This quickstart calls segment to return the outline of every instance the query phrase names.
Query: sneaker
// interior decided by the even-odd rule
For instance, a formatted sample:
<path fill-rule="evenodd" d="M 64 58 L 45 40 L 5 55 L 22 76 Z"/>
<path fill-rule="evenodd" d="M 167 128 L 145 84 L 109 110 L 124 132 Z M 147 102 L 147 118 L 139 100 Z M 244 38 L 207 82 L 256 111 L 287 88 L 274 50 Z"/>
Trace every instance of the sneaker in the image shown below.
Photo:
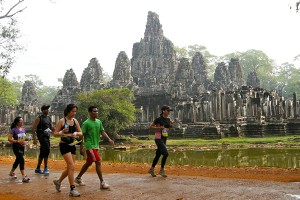
<path fill-rule="evenodd" d="M 167 177 L 167 175 L 166 175 L 164 170 L 160 170 L 159 174 L 163 177 Z"/>
<path fill-rule="evenodd" d="M 25 176 L 22 180 L 23 183 L 28 183 L 30 179 L 29 177 Z"/>
<path fill-rule="evenodd" d="M 79 184 L 79 186 L 85 186 L 86 185 L 82 180 L 81 178 L 77 177 L 75 179 L 75 183 Z"/>
<path fill-rule="evenodd" d="M 149 168 L 148 173 L 150 173 L 152 177 L 156 177 L 156 175 L 154 171 L 154 169 L 150 169 Z"/>
<path fill-rule="evenodd" d="M 17 179 L 17 177 L 15 173 L 14 172 L 10 172 L 9 175 L 10 176 L 15 179 Z"/>
<path fill-rule="evenodd" d="M 78 197 L 80 196 L 80 194 L 75 188 L 71 190 L 70 191 L 69 196 Z"/>
<path fill-rule="evenodd" d="M 49 169 L 47 168 L 45 168 L 43 172 L 44 173 L 42 174 L 49 175 Z"/>
<path fill-rule="evenodd" d="M 61 192 L 61 188 L 60 190 L 61 184 L 59 180 L 53 180 L 53 182 L 57 191 L 57 192 Z"/>
<path fill-rule="evenodd" d="M 105 182 L 103 180 L 100 184 L 100 189 L 109 189 L 110 186 Z"/>
<path fill-rule="evenodd" d="M 37 168 L 35 170 L 35 174 L 43 174 L 43 171 L 41 169 Z"/>

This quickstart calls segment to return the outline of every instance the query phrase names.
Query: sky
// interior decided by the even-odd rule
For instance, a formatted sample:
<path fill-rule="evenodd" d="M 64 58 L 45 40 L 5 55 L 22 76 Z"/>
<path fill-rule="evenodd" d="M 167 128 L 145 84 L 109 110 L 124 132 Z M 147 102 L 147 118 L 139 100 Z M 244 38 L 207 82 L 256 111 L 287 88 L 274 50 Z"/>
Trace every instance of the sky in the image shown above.
<path fill-rule="evenodd" d="M 92 58 L 96 57 L 104 71 L 110 75 L 113 74 L 116 59 L 120 51 L 124 51 L 131 60 L 133 44 L 143 38 L 147 20 L 148 11 L 152 11 L 159 15 L 165 37 L 172 41 L 175 46 L 184 47 L 196 44 L 205 46 L 211 54 L 219 56 L 238 51 L 242 52 L 252 49 L 261 50 L 279 65 L 285 62 L 292 62 L 294 57 L 300 54 L 299 38 L 300 34 L 300 13 L 296 13 L 295 9 L 289 9 L 290 5 L 294 6 L 296 0 L 166 0 L 111 0 L 107 1 L 97 0 L 26 0 L 20 7 L 27 7 L 24 12 L 18 14 L 19 25 L 22 36 L 20 43 L 26 46 L 26 50 L 16 55 L 16 61 L 8 76 L 12 81 L 13 77 L 35 74 L 43 81 L 44 85 L 53 86 L 61 86 L 57 78 L 62 78 L 68 69 L 73 68 L 79 82 L 82 73 Z"/>

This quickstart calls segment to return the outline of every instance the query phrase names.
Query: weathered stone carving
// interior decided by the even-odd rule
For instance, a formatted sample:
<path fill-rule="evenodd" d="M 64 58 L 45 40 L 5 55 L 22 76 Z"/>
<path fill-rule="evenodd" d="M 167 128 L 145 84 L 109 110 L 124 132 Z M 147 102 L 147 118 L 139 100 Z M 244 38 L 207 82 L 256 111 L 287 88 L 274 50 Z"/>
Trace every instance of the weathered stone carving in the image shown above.
<path fill-rule="evenodd" d="M 247 81 L 247 85 L 252 86 L 254 88 L 259 88 L 260 86 L 260 79 L 258 77 L 256 72 L 254 71 L 255 72 L 250 72 L 248 75 Z"/>
<path fill-rule="evenodd" d="M 69 69 L 65 74 L 63 80 L 63 85 L 62 89 L 59 90 L 57 94 L 54 98 L 51 104 L 51 109 L 54 111 L 58 111 L 62 112 L 67 104 L 74 103 L 76 103 L 75 95 L 81 91 L 79 84 L 77 80 L 76 74 L 74 73 L 73 69 Z"/>
<path fill-rule="evenodd" d="M 194 72 L 194 77 L 196 84 L 192 87 L 194 87 L 193 90 L 195 95 L 198 95 L 205 92 L 207 90 L 208 90 L 211 84 L 211 82 L 208 77 L 207 69 L 207 65 L 204 59 L 202 54 L 200 52 L 196 52 L 194 56 L 193 57 L 191 65 Z"/>
<path fill-rule="evenodd" d="M 103 77 L 102 68 L 96 58 L 92 58 L 89 63 L 87 68 L 85 68 L 82 74 L 80 82 L 80 86 L 82 91 L 87 91 L 96 90 L 100 89 L 104 87 L 103 81 Z"/>
<path fill-rule="evenodd" d="M 130 63 L 130 62 L 126 53 L 124 52 L 126 51 L 121 51 L 118 56 L 116 60 L 115 67 L 113 74 L 113 79 L 110 84 L 110 87 L 117 88 L 129 87 L 132 82 Z"/>
<path fill-rule="evenodd" d="M 21 104 L 28 106 L 29 105 L 36 105 L 38 102 L 36 91 L 34 86 L 32 82 L 30 81 L 25 81 L 25 83 L 23 85 L 22 89 L 22 93 Z"/>
<path fill-rule="evenodd" d="M 158 15 L 152 12 L 148 12 L 147 24 L 144 36 L 139 42 L 134 44 L 133 46 L 131 64 L 131 74 L 133 78 L 134 83 L 139 86 L 139 93 L 145 93 L 149 92 L 150 87 L 152 91 L 159 91 L 164 92 L 170 90 L 170 83 L 174 82 L 176 67 L 176 57 L 173 43 L 165 37 L 163 35 L 162 25 L 160 24 Z"/>

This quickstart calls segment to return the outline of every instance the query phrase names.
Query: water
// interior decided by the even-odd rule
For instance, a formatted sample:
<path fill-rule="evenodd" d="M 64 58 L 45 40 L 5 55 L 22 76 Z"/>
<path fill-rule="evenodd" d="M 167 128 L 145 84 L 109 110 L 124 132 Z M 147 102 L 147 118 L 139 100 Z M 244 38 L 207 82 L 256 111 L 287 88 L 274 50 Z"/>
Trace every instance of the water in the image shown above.
<path fill-rule="evenodd" d="M 232 166 L 241 167 L 247 167 L 251 166 L 266 167 L 291 168 L 300 168 L 300 149 L 295 148 L 287 149 L 252 148 L 248 149 L 229 149 L 207 150 L 180 150 L 169 149 L 169 156 L 166 164 L 173 165 L 205 166 L 234 167 Z M 99 151 L 102 161 L 135 163 L 151 163 L 155 155 L 155 149 L 131 149 L 124 151 L 116 150 L 112 148 L 100 149 Z M 38 158 L 39 153 L 39 149 L 27 149 L 25 153 L 26 157 Z M 55 149 L 51 149 L 50 159 L 63 159 L 60 153 L 59 149 L 53 148 Z M 5 148 L 0 150 L 0 156 L 15 156 L 11 148 Z M 85 157 L 79 155 L 79 147 L 77 150 L 77 160 L 85 160 Z"/>

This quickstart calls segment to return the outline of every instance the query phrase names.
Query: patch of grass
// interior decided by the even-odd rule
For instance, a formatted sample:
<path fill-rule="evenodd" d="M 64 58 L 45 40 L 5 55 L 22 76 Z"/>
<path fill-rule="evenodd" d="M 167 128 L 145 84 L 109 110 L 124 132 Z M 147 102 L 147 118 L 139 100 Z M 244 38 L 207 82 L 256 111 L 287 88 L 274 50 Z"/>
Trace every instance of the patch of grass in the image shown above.
<path fill-rule="evenodd" d="M 50 141 L 52 144 L 59 143 L 60 139 L 60 137 L 53 137 L 53 135 L 50 139 Z M 6 136 L 0 136 L 0 142 L 4 141 L 8 141 L 8 137 Z"/>
<path fill-rule="evenodd" d="M 274 145 L 279 144 L 289 146 L 294 145 L 299 146 L 300 136 L 298 135 L 290 135 L 288 136 L 268 136 L 260 138 L 238 137 L 225 138 L 217 139 L 203 139 L 197 138 L 175 139 L 169 138 L 167 142 L 168 146 L 219 146 L 228 145 L 243 146 L 259 144 Z M 139 140 L 135 138 L 133 138 L 128 141 L 128 144 L 145 144 L 145 145 L 154 143 L 153 140 L 154 140 L 153 135 L 149 136 L 150 140 Z"/>
<path fill-rule="evenodd" d="M 300 135 L 290 135 L 288 136 L 268 136 L 260 138 L 238 137 L 234 137 L 217 139 L 213 139 L 187 138 L 180 138 L 176 139 L 172 138 L 168 138 L 167 142 L 168 146 L 182 146 L 186 147 L 191 146 L 197 147 L 198 146 L 215 146 L 219 147 L 231 145 L 232 146 L 238 146 L 240 147 L 252 145 L 270 145 L 274 146 L 279 144 L 283 146 L 300 146 Z M 154 136 L 149 134 L 149 140 L 141 140 L 134 138 L 124 137 L 127 139 L 121 142 L 128 145 L 151 145 L 155 144 L 153 140 L 154 140 Z M 51 136 L 50 140 L 52 144 L 59 143 L 60 139 L 59 137 L 55 137 Z M 0 136 L 0 141 L 7 141 L 7 136 Z"/>

